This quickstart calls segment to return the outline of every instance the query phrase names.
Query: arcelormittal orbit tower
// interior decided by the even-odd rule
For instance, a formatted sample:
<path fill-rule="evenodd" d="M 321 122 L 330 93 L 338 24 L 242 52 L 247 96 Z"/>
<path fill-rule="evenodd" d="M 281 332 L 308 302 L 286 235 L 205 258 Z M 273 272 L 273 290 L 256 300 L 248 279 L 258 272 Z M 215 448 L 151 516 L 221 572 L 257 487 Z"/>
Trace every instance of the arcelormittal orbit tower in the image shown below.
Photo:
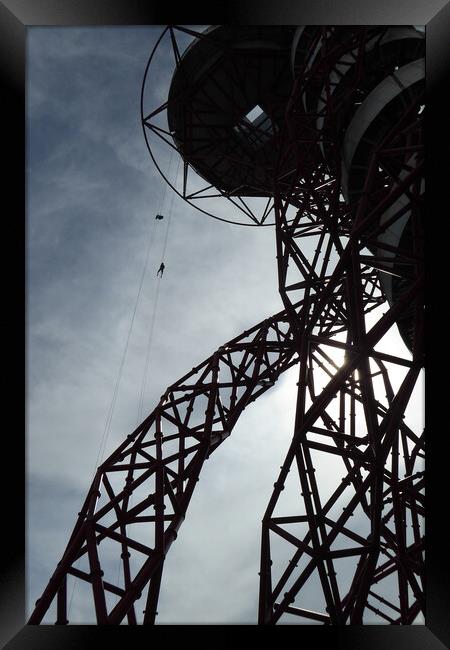
<path fill-rule="evenodd" d="M 173 52 L 174 67 L 169 93 L 163 104 L 150 112 L 142 103 L 142 122 L 150 152 L 159 168 L 150 140 L 157 134 L 182 157 L 182 185 L 173 189 L 204 212 L 208 197 L 230 210 L 218 218 L 241 224 L 274 227 L 279 290 L 285 309 L 231 339 L 170 386 L 148 416 L 98 468 L 63 555 L 30 618 L 30 625 L 52 618 L 58 624 L 68 624 L 68 592 L 74 581 L 88 583 L 93 616 L 98 624 L 154 624 L 165 558 L 181 529 L 204 462 L 229 437 L 243 410 L 271 388 L 284 371 L 297 365 L 298 376 L 294 431 L 262 519 L 258 623 L 263 625 L 289 622 L 339 625 L 373 623 L 412 624 L 424 610 L 424 432 L 407 417 L 423 370 L 423 215 L 424 197 L 422 120 L 424 108 L 424 33 L 414 27 L 214 26 L 202 31 L 169 25 L 162 33 L 147 67 L 144 84 L 152 82 L 152 59 L 166 37 Z M 404 344 L 393 349 L 389 342 L 392 331 L 399 333 Z M 307 598 L 313 587 L 321 605 L 312 609 Z M 179 35 L 193 37 L 185 51 L 179 47 Z M 110 568 L 120 562 L 119 580 Z"/>

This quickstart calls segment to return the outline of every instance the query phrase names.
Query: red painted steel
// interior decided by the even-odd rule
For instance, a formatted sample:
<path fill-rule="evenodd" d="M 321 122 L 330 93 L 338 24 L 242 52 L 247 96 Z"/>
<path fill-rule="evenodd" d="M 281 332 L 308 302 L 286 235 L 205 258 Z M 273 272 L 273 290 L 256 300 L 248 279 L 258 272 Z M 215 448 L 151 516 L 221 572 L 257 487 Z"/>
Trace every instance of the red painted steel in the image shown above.
<path fill-rule="evenodd" d="M 262 531 L 259 624 L 281 623 L 287 615 L 328 624 L 362 624 L 371 612 L 383 623 L 410 624 L 420 611 L 424 614 L 423 469 L 424 435 L 413 432 L 403 420 L 423 363 L 423 239 L 416 235 L 414 248 L 394 249 L 403 272 L 403 290 L 388 307 L 378 278 L 384 262 L 380 253 L 364 254 L 364 247 L 379 246 L 380 217 L 405 191 L 415 207 L 415 226 L 421 232 L 420 211 L 423 203 L 418 190 L 423 174 L 420 162 L 412 169 L 406 164 L 412 150 L 422 157 L 420 96 L 393 119 L 387 133 L 373 147 L 361 198 L 351 205 L 340 194 L 339 134 L 334 133 L 336 162 L 317 163 L 316 155 L 305 153 L 305 141 L 310 152 L 323 141 L 324 133 L 313 127 L 317 116 L 305 112 L 303 98 L 317 79 L 333 66 L 333 30 L 322 29 L 322 51 L 316 68 L 300 71 L 291 98 L 275 193 L 280 291 L 293 327 L 301 339 L 299 389 L 294 436 L 264 516 Z M 378 344 L 394 323 L 399 323 L 406 314 L 413 326 L 412 357 L 411 361 L 379 351 Z M 283 491 L 289 473 L 296 475 L 304 514 L 298 517 L 299 505 L 287 516 L 292 501 L 283 508 Z M 325 352 L 331 349 L 326 337 L 335 332 L 345 332 L 345 361 L 339 368 Z M 315 477 L 316 469 L 336 457 L 334 487 L 325 494 Z M 302 239 L 314 232 L 318 248 L 311 262 L 302 252 Z M 315 578 L 321 609 L 314 612 L 305 605 L 313 598 L 307 588 Z M 316 391 L 314 377 L 325 370 L 330 379 L 321 392 Z M 386 308 L 369 330 L 367 314 L 381 304 Z M 389 165 L 397 171 L 388 183 L 380 184 L 380 171 Z M 394 389 L 392 382 L 398 368 L 409 366 L 402 382 Z M 301 206 L 296 218 L 289 224 L 285 216 L 290 205 Z M 272 545 L 277 555 L 290 557 L 274 570 Z M 299 162 L 295 171 L 283 165 L 284 159 L 292 159 L 292 151 Z M 354 565 L 336 570 L 340 560 L 355 557 Z M 354 513 L 358 527 L 367 526 L 364 535 L 351 524 Z M 301 534 L 290 531 L 293 524 L 304 524 Z M 323 109 L 332 122 L 333 110 L 331 103 Z M 327 269 L 331 255 L 339 261 Z M 402 217 L 397 212 L 388 226 Z M 355 404 L 360 404 L 359 417 L 355 416 Z M 358 47 L 363 50 L 366 41 L 362 37 Z M 283 517 L 276 516 L 277 508 L 283 509 Z M 410 305 L 416 306 L 411 318 Z"/>

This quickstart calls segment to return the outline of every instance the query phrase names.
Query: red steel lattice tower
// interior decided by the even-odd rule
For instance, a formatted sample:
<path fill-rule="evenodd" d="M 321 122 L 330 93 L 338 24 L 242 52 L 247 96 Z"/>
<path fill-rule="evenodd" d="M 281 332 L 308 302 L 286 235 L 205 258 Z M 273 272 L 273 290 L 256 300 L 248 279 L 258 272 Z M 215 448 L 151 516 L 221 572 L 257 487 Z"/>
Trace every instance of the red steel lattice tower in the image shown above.
<path fill-rule="evenodd" d="M 298 365 L 298 386 L 293 437 L 262 520 L 259 605 L 259 623 L 310 622 L 337 625 L 376 622 L 410 625 L 424 609 L 424 432 L 407 417 L 423 367 L 423 214 L 424 196 L 422 119 L 424 107 L 424 34 L 413 27 L 219 27 L 193 33 L 193 41 L 181 56 L 174 27 L 167 28 L 176 62 L 167 103 L 142 117 L 145 132 L 161 135 L 182 155 L 184 169 L 181 195 L 192 203 L 201 193 L 188 190 L 188 175 L 194 170 L 202 179 L 255 225 L 275 224 L 279 289 L 285 309 L 229 341 L 167 389 L 157 406 L 98 469 L 61 560 L 28 621 L 38 625 L 52 609 L 57 624 L 68 623 L 67 588 L 69 579 L 90 584 L 94 616 L 99 624 L 154 624 L 165 556 L 178 534 L 205 459 L 230 435 L 244 408 L 271 388 L 283 371 Z M 121 557 L 120 581 L 116 582 L 108 559 Z M 258 216 L 248 206 L 254 197 L 268 199 Z M 397 329 L 405 345 L 389 348 L 389 336 Z M 168 121 L 164 131 L 153 119 L 164 113 Z"/>

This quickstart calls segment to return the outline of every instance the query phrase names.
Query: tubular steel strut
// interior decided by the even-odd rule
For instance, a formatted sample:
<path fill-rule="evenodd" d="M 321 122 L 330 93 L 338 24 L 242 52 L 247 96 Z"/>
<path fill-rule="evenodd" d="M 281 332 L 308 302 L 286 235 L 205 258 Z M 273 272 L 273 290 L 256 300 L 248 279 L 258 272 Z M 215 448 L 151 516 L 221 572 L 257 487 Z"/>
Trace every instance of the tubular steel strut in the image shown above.
<path fill-rule="evenodd" d="M 67 624 L 67 575 L 91 584 L 98 624 L 118 624 L 126 617 L 131 625 L 137 621 L 134 604 L 148 584 L 149 587 L 143 623 L 154 623 L 164 559 L 183 520 L 204 462 L 230 434 L 244 408 L 268 390 L 283 372 L 296 363 L 295 347 L 286 314 L 282 312 L 245 332 L 220 348 L 210 357 L 167 389 L 157 407 L 98 469 L 63 556 L 28 623 L 39 624 L 53 599 L 57 597 L 57 624 Z M 102 556 L 102 543 L 105 539 L 115 543 L 115 553 L 122 558 L 122 587 L 115 586 L 114 568 Z M 107 593 L 120 597 L 116 605 L 108 608 Z M 131 579 L 130 552 L 138 567 L 135 577 Z M 151 540 L 150 529 L 153 533 L 153 545 L 141 543 L 140 539 Z M 80 559 L 85 560 L 85 569 L 81 570 L 75 566 Z M 129 500 L 134 495 L 133 506 Z M 141 496 L 139 488 L 145 488 Z"/>

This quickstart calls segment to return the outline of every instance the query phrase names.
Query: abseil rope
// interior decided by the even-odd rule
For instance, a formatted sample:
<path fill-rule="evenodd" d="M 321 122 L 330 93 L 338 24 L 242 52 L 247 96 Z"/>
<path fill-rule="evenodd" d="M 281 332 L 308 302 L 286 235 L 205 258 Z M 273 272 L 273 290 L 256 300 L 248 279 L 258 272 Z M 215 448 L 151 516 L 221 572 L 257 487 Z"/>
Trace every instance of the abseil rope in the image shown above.
<path fill-rule="evenodd" d="M 122 358 L 115 386 L 112 400 L 108 414 L 102 439 L 94 470 L 94 475 L 99 463 L 102 459 L 106 448 L 107 438 L 108 438 L 119 387 L 127 354 L 130 339 L 137 310 L 140 299 L 145 278 L 147 271 L 150 254 L 153 245 L 156 226 L 156 219 L 153 219 L 153 224 L 150 235 L 144 266 L 142 272 L 133 312 Z M 163 212 L 162 211 L 166 197 L 167 184 L 164 184 L 162 197 L 160 204 L 159 212 Z M 169 164 L 169 173 L 172 165 L 173 151 L 172 149 Z"/>
<path fill-rule="evenodd" d="M 140 298 L 145 277 L 151 250 L 153 246 L 156 224 L 155 220 L 150 231 L 143 271 L 142 272 L 134 307 L 131 318 L 127 336 L 119 368 L 114 387 L 112 398 L 107 415 L 105 425 L 91 480 L 92 483 L 99 465 L 103 457 L 110 431 L 112 419 L 117 399 L 118 392 L 122 376 L 130 340 L 138 305 Z M 68 608 L 68 615 L 71 609 L 75 591 L 78 581 L 74 579 L 74 582 Z M 80 557 L 76 564 L 77 567 L 81 559 Z"/>
<path fill-rule="evenodd" d="M 144 399 L 148 378 L 149 362 L 155 322 L 156 318 L 160 287 L 160 282 L 157 282 L 156 296 L 154 306 L 147 344 L 145 366 L 138 408 L 137 426 L 142 419 Z M 164 261 L 168 242 L 168 238 L 171 220 L 175 193 L 172 193 L 168 214 L 168 218 L 162 253 L 161 260 Z M 175 185 L 178 178 L 180 166 L 181 158 L 179 158 L 178 163 L 175 180 Z"/>
<path fill-rule="evenodd" d="M 108 412 L 104 429 L 91 480 L 92 481 L 95 476 L 97 469 L 103 458 L 110 433 L 111 425 L 123 372 L 135 319 L 142 292 L 143 285 L 147 272 L 151 251 L 153 247 L 156 224 L 156 219 L 153 219 L 153 225 L 151 229 L 144 265 L 141 276 L 138 290 L 125 345 L 118 373 L 114 387 L 113 395 Z M 159 285 L 158 283 L 155 303 L 153 311 L 152 322 L 148 345 L 146 364 L 139 404 L 139 409 L 142 410 L 147 373 L 148 369 L 149 355 L 156 313 L 156 309 L 159 295 Z M 162 213 L 166 197 L 167 185 L 165 182 L 159 210 L 157 214 Z M 163 249 L 163 257 L 166 250 L 170 220 L 170 213 L 169 215 Z M 68 609 L 68 613 L 70 612 L 77 582 L 75 580 L 73 587 Z M 173 149 L 170 156 L 168 173 L 170 173 L 173 159 Z M 120 558 L 119 561 L 118 572 L 116 584 L 119 582 L 120 572 Z M 178 160 L 177 177 L 179 168 L 180 160 Z M 173 195 L 170 209 L 171 211 L 173 204 Z M 132 500 L 132 494 L 129 499 Z"/>

